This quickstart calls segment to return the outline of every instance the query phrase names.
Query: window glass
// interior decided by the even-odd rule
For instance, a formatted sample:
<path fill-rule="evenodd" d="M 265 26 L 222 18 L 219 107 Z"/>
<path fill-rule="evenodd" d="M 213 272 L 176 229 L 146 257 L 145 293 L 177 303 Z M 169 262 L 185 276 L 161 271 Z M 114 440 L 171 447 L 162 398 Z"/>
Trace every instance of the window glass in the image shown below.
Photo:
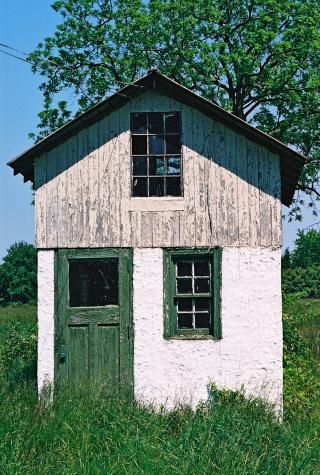
<path fill-rule="evenodd" d="M 131 114 L 132 152 L 132 196 L 182 196 L 182 185 L 181 138 L 180 134 L 181 126 L 181 116 L 180 112 L 149 112 L 147 113 L 135 113 Z"/>
<path fill-rule="evenodd" d="M 147 156 L 143 157 L 135 156 L 137 157 L 133 157 L 133 174 L 134 176 L 138 175 L 146 175 L 147 173 Z"/>
<path fill-rule="evenodd" d="M 69 301 L 70 307 L 85 307 L 113 305 L 118 305 L 118 260 L 114 258 L 110 258 L 94 259 L 73 259 L 69 260 Z"/>

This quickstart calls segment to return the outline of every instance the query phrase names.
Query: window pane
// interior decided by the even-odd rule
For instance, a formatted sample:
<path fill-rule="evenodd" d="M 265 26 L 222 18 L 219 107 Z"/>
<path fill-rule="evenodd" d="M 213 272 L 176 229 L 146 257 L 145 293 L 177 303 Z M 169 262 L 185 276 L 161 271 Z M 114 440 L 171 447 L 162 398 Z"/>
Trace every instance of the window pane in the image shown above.
<path fill-rule="evenodd" d="M 167 195 L 176 196 L 180 196 L 181 194 L 181 178 L 179 177 L 167 177 L 166 180 L 166 193 Z"/>
<path fill-rule="evenodd" d="M 192 278 L 188 279 L 184 278 L 181 278 L 177 279 L 177 293 L 180 294 L 188 294 L 188 293 L 192 294 Z"/>
<path fill-rule="evenodd" d="M 178 329 L 192 329 L 193 327 L 193 318 L 192 314 L 178 314 Z"/>
<path fill-rule="evenodd" d="M 209 313 L 196 313 L 195 316 L 195 328 L 209 328 L 210 324 L 210 318 Z"/>
<path fill-rule="evenodd" d="M 163 136 L 154 135 L 150 135 L 152 136 L 149 136 L 149 153 L 150 155 L 155 154 L 163 154 L 164 152 L 164 140 Z"/>
<path fill-rule="evenodd" d="M 133 175 L 147 175 L 147 157 L 134 157 L 132 158 L 133 162 Z"/>
<path fill-rule="evenodd" d="M 148 129 L 149 133 L 159 134 L 163 134 L 164 128 L 163 117 L 163 113 L 149 113 L 148 116 Z"/>
<path fill-rule="evenodd" d="M 132 192 L 133 196 L 148 196 L 147 180 L 149 180 L 146 178 L 134 178 L 133 181 L 133 188 Z"/>
<path fill-rule="evenodd" d="M 180 175 L 181 173 L 181 162 L 180 157 L 168 157 L 167 160 L 167 174 L 176 175 Z"/>
<path fill-rule="evenodd" d="M 180 276 L 192 276 L 192 262 L 190 261 L 178 261 L 176 265 L 177 265 L 177 275 Z"/>
<path fill-rule="evenodd" d="M 149 160 L 149 174 L 152 175 L 163 175 L 164 173 L 164 158 L 154 157 L 150 157 Z"/>
<path fill-rule="evenodd" d="M 165 129 L 166 133 L 180 133 L 180 113 L 167 113 L 165 116 Z"/>
<path fill-rule="evenodd" d="M 164 178 L 157 178 L 151 177 L 149 180 L 149 196 L 163 196 L 164 194 Z"/>
<path fill-rule="evenodd" d="M 209 293 L 210 288 L 209 285 L 209 279 L 201 278 L 203 279 L 197 279 L 196 277 L 195 282 L 195 293 Z"/>
<path fill-rule="evenodd" d="M 208 298 L 196 298 L 195 301 L 195 311 L 205 311 L 209 312 L 210 308 L 210 299 Z"/>
<path fill-rule="evenodd" d="M 116 305 L 118 304 L 118 259 L 75 259 L 69 261 L 69 295 L 71 307 L 78 307 Z"/>
<path fill-rule="evenodd" d="M 135 155 L 146 155 L 147 153 L 147 136 L 141 135 L 133 135 L 132 138 L 132 154 Z"/>
<path fill-rule="evenodd" d="M 209 261 L 207 260 L 205 261 L 195 261 L 194 266 L 194 272 L 195 276 L 209 276 Z"/>
<path fill-rule="evenodd" d="M 177 299 L 177 303 L 178 311 L 180 312 L 184 311 L 185 312 L 191 311 L 193 310 L 192 305 L 192 298 L 179 298 Z"/>
<path fill-rule="evenodd" d="M 147 131 L 147 114 L 145 113 L 133 113 L 135 114 L 131 114 L 131 132 L 136 133 L 146 133 Z"/>
<path fill-rule="evenodd" d="M 173 136 L 167 135 L 166 138 L 166 154 L 180 154 L 180 136 L 178 135 L 171 135 Z"/>

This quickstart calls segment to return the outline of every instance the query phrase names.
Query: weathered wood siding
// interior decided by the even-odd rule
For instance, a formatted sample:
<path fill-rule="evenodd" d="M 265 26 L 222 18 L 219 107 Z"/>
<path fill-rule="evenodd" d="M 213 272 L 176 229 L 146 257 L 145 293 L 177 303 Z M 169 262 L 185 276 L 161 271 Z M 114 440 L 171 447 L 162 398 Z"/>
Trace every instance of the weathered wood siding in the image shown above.
<path fill-rule="evenodd" d="M 151 92 L 147 92 L 37 159 L 35 165 L 36 211 L 36 242 L 38 248 L 85 247 L 158 247 L 184 246 L 262 246 L 279 248 L 281 241 L 280 169 L 278 156 L 195 110 L 170 98 Z M 130 111 L 167 111 L 182 111 L 183 168 L 184 196 L 180 198 L 131 198 L 130 169 Z"/>

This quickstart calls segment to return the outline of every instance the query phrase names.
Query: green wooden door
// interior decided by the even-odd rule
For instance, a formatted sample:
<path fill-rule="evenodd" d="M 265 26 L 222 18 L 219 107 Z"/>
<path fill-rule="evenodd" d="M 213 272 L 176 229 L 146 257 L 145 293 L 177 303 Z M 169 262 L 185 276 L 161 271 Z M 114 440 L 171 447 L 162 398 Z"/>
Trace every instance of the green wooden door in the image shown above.
<path fill-rule="evenodd" d="M 55 357 L 56 365 L 56 379 L 58 383 L 80 383 L 98 385 L 113 393 L 132 396 L 132 386 L 133 364 L 132 359 L 133 349 L 131 302 L 132 256 L 131 250 L 117 249 L 77 249 L 75 250 L 59 250 L 57 254 L 57 285 Z"/>

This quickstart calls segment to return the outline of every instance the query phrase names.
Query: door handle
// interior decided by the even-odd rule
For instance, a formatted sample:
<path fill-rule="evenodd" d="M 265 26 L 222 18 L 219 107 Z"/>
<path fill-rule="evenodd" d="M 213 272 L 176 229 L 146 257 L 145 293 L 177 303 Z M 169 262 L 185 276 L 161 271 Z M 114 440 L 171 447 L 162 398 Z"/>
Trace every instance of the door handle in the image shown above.
<path fill-rule="evenodd" d="M 61 345 L 60 350 L 59 360 L 61 364 L 62 363 L 65 362 L 67 357 L 66 346 L 67 345 Z"/>

